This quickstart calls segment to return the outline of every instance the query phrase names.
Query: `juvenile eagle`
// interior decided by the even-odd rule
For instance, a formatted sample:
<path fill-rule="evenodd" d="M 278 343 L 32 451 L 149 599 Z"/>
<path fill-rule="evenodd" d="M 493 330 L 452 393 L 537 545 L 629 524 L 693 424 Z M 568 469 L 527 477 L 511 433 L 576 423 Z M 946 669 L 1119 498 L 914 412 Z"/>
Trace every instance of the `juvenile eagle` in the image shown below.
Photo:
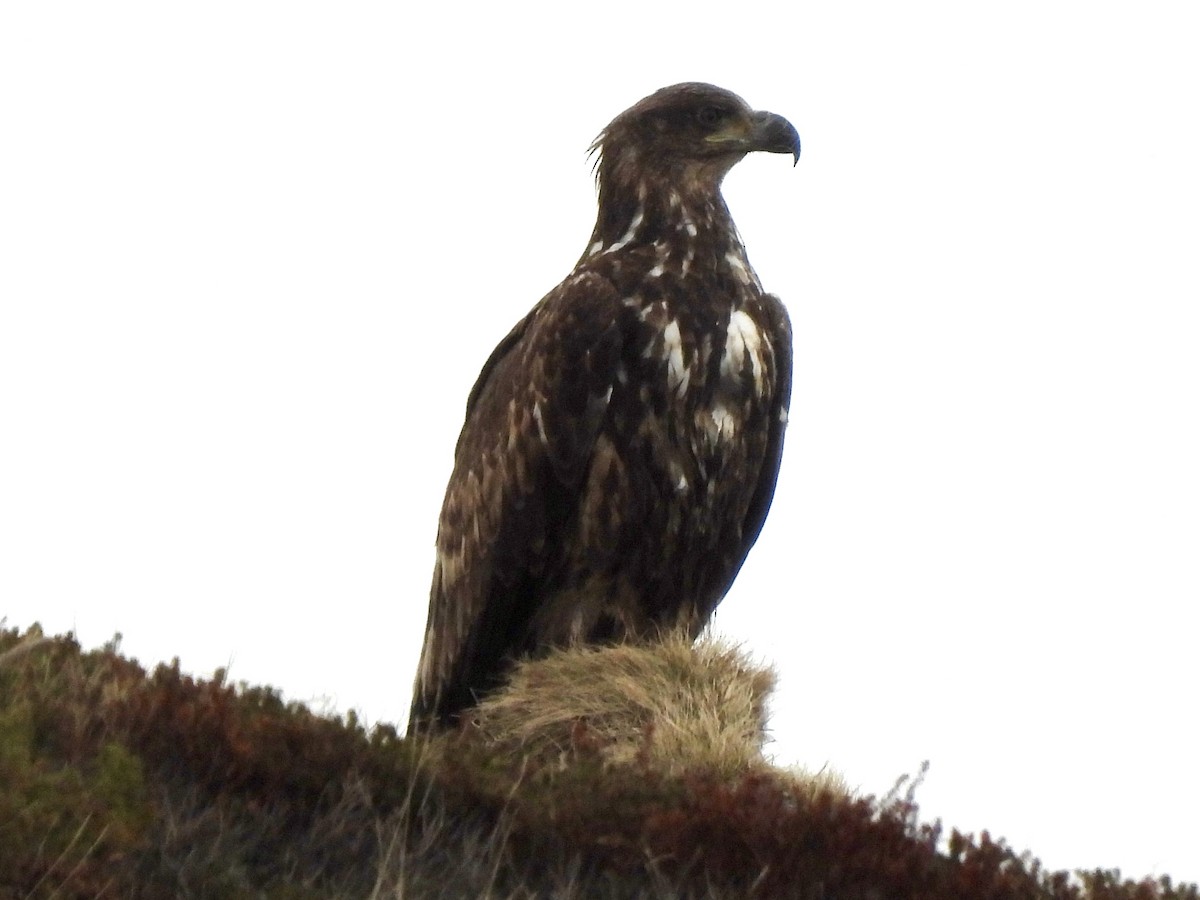
<path fill-rule="evenodd" d="M 471 391 L 440 518 L 426 635 L 414 690 L 409 730 L 447 724 L 501 682 L 511 661 L 555 645 L 640 638 L 678 625 L 697 635 L 728 590 L 762 527 L 776 484 L 790 395 L 791 347 L 789 318 L 779 299 L 762 291 L 719 189 L 724 175 L 751 150 L 800 155 L 799 136 L 786 118 L 753 110 L 737 95 L 707 84 L 689 83 L 661 89 L 616 117 L 595 141 L 600 212 L 587 249 L 569 276 L 538 303 L 493 350 Z"/>

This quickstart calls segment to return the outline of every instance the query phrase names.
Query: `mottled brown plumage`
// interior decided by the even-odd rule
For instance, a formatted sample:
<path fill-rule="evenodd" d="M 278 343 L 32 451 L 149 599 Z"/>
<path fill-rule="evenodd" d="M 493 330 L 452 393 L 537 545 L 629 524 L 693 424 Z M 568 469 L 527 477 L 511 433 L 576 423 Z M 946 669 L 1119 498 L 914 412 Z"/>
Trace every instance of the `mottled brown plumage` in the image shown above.
<path fill-rule="evenodd" d="M 761 529 L 773 495 L 786 422 L 791 376 L 790 326 L 784 306 L 759 285 L 720 193 L 722 177 L 749 151 L 799 154 L 799 138 L 785 118 L 751 110 L 739 97 L 708 84 L 683 84 L 657 91 L 617 117 L 597 139 L 599 214 L 589 247 L 571 274 L 536 305 L 493 350 L 472 390 L 442 511 L 425 643 L 414 690 L 410 729 L 448 723 L 501 681 L 512 659 L 557 645 L 650 637 L 662 629 L 682 627 L 696 635 L 727 591 Z"/>

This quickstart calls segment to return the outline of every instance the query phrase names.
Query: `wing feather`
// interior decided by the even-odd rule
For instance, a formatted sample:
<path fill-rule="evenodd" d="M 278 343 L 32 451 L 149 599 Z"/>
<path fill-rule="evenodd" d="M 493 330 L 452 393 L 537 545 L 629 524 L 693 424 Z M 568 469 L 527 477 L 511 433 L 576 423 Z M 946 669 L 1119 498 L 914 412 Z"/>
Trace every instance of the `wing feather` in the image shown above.
<path fill-rule="evenodd" d="M 578 507 L 581 483 L 609 402 L 622 344 L 619 328 L 620 297 L 610 282 L 592 273 L 574 275 L 544 298 L 495 348 L 472 389 L 440 520 L 426 634 L 414 692 L 409 730 L 434 722 L 446 722 L 475 699 L 470 691 L 483 689 L 501 679 L 510 655 L 523 644 L 535 609 L 534 589 L 548 562 L 548 539 Z"/>
<path fill-rule="evenodd" d="M 775 389 L 762 465 L 743 522 L 742 539 L 726 588 L 731 584 L 761 532 L 773 499 L 781 462 L 791 394 L 792 378 L 792 333 L 790 319 L 783 303 L 775 295 L 763 294 L 761 300 L 761 308 L 764 314 L 766 334 L 773 350 L 775 365 Z"/>

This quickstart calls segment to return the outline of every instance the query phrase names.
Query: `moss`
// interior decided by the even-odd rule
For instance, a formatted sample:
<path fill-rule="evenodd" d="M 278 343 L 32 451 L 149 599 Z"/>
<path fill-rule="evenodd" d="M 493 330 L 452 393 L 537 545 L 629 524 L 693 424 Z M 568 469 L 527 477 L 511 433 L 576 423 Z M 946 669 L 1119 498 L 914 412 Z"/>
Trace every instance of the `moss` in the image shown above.
<path fill-rule="evenodd" d="M 91 780 L 91 789 L 106 811 L 109 824 L 114 830 L 114 837 L 129 845 L 136 844 L 156 817 L 150 803 L 140 761 L 119 743 L 110 742 L 102 745 L 95 764 L 95 772 Z"/>
<path fill-rule="evenodd" d="M 83 768 L 67 765 L 38 753 L 37 729 L 27 704 L 10 702 L 0 707 L 0 812 L 0 846 L 11 872 L 3 873 L 0 884 L 11 881 L 36 886 L 51 886 L 61 891 L 66 881 L 85 893 L 104 883 L 108 866 L 136 847 L 154 816 L 148 805 L 136 761 L 119 746 L 110 745 L 94 764 Z"/>

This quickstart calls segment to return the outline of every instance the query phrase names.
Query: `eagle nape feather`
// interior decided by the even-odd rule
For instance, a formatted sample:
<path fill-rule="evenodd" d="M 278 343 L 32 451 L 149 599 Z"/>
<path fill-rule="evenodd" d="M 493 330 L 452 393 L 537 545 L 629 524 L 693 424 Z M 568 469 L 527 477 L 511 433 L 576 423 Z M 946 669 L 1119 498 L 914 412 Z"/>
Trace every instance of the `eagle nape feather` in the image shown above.
<path fill-rule="evenodd" d="M 779 468 L 790 397 L 792 359 L 790 322 L 782 302 L 762 290 L 720 192 L 723 176 L 746 154 L 757 151 L 800 155 L 800 142 L 794 127 L 780 115 L 752 110 L 740 97 L 709 84 L 685 83 L 659 90 L 616 117 L 594 142 L 599 212 L 588 246 L 572 272 L 520 321 L 489 356 L 470 394 L 440 517 L 426 633 L 412 701 L 409 731 L 449 725 L 501 683 L 514 660 L 568 644 L 647 639 L 670 629 L 697 635 L 730 587 L 767 518 Z"/>

